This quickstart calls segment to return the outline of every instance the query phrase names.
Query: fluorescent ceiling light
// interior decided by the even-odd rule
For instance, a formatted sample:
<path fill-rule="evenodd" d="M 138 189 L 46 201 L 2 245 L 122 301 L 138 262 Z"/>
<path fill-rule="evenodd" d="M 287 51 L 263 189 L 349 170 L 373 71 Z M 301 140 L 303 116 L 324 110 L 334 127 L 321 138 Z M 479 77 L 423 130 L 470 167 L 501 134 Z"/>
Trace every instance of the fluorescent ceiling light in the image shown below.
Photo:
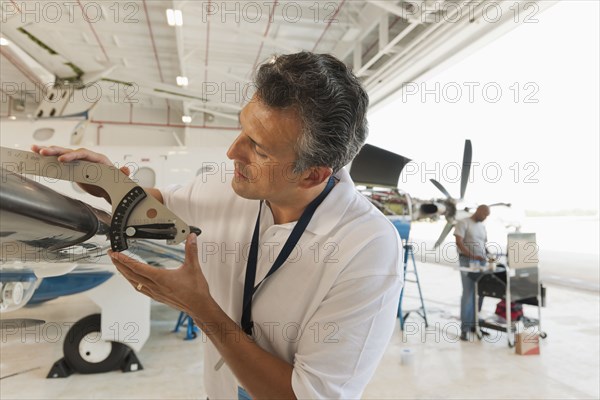
<path fill-rule="evenodd" d="M 3 46 L 7 46 L 10 42 L 6 39 L 4 37 L 0 37 L 0 45 Z"/>
<path fill-rule="evenodd" d="M 182 86 L 188 86 L 188 78 L 183 76 L 177 76 L 176 79 L 177 85 Z"/>
<path fill-rule="evenodd" d="M 182 122 L 186 124 L 187 124 L 191 123 L 192 119 L 192 117 L 188 115 L 183 115 L 182 118 Z"/>
<path fill-rule="evenodd" d="M 167 9 L 166 11 L 167 21 L 169 26 L 182 26 L 183 24 L 183 19 L 181 10 L 179 10 Z"/>
<path fill-rule="evenodd" d="M 183 21 L 182 12 L 181 10 L 174 10 L 175 16 L 175 25 L 177 26 L 181 26 L 183 25 Z"/>

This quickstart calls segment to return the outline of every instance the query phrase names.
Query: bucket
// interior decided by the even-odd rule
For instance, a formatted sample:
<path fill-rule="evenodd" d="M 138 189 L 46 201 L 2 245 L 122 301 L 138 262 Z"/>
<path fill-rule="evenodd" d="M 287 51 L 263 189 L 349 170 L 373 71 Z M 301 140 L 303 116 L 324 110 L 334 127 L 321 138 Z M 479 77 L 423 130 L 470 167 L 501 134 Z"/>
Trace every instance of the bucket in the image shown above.
<path fill-rule="evenodd" d="M 414 362 L 414 354 L 413 350 L 409 349 L 403 349 L 401 353 L 401 364 L 404 365 L 412 365 Z"/>

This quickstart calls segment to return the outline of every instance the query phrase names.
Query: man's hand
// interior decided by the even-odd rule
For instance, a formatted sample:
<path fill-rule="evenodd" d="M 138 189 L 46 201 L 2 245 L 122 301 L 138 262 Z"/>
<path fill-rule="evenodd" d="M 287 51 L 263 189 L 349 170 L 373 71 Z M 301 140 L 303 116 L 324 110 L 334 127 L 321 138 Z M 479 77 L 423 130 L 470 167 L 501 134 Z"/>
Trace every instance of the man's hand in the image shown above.
<path fill-rule="evenodd" d="M 44 147 L 44 146 L 33 145 L 31 148 L 32 151 L 43 156 L 58 156 L 58 161 L 64 163 L 80 160 L 87 161 L 112 166 L 114 165 L 105 155 L 82 148 L 76 150 L 55 146 Z M 84 191 L 96 197 L 102 197 L 110 203 L 111 200 L 107 192 L 103 189 L 97 186 L 77 183 Z M 124 166 L 119 169 L 124 173 L 129 176 L 130 172 L 129 167 Z"/>
<path fill-rule="evenodd" d="M 196 318 L 203 314 L 197 310 L 210 301 L 210 297 L 208 284 L 201 270 L 199 262 L 196 234 L 189 234 L 186 242 L 184 263 L 177 269 L 173 270 L 158 269 L 133 259 L 121 253 L 109 251 L 109 255 L 117 268 L 133 287 L 142 293 L 160 302 L 167 304 Z"/>
<path fill-rule="evenodd" d="M 463 239 L 462 237 L 455 234 L 456 244 L 460 251 L 460 253 L 464 255 L 470 259 L 479 261 L 484 262 L 486 261 L 486 258 L 481 256 L 477 256 L 472 253 L 468 247 L 464 244 Z"/>
<path fill-rule="evenodd" d="M 208 285 L 199 265 L 197 241 L 194 233 L 187 237 L 185 262 L 176 270 L 159 269 L 137 261 L 120 253 L 109 252 L 114 264 L 123 275 L 137 290 L 154 299 L 187 313 L 202 330 L 208 339 L 213 343 L 241 384 L 253 398 L 295 399 L 292 387 L 292 365 L 258 346 L 253 339 L 243 332 L 237 322 L 233 321 L 218 305 L 210 295 Z"/>

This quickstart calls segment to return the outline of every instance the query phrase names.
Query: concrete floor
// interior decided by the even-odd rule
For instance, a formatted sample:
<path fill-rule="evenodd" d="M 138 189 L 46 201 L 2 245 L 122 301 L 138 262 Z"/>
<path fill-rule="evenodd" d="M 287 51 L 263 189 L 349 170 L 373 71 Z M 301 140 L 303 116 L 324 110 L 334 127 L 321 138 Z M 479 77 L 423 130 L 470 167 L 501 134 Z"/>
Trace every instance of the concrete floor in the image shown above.
<path fill-rule="evenodd" d="M 461 290 L 458 272 L 448 267 L 424 263 L 419 265 L 430 326 L 426 329 L 418 317 L 409 317 L 405 331 L 395 333 L 383 361 L 362 397 L 371 399 L 454 398 L 489 398 L 598 399 L 600 395 L 599 339 L 600 299 L 597 292 L 581 291 L 555 286 L 548 286 L 547 307 L 543 309 L 543 329 L 549 336 L 541 342 L 541 354 L 536 356 L 520 356 L 507 346 L 506 335 L 494 333 L 482 341 L 461 342 L 457 339 L 459 298 Z M 93 399 L 97 398 L 126 399 L 205 399 L 202 378 L 202 337 L 189 341 L 183 341 L 184 333 L 171 333 L 178 315 L 176 311 L 157 303 L 152 305 L 152 332 L 149 340 L 138 355 L 145 370 L 131 373 L 112 372 L 94 375 L 74 375 L 64 379 L 45 379 L 51 364 L 62 356 L 62 337 L 41 325 L 17 334 L 2 333 L 0 352 L 0 399 Z M 12 318 L 23 317 L 40 318 L 53 323 L 54 327 L 92 313 L 97 307 L 83 295 L 75 295 L 3 316 Z M 416 299 L 415 286 L 408 284 L 404 309 L 409 309 Z M 483 313 L 493 313 L 496 299 L 486 299 Z M 401 362 L 403 353 L 409 352 L 412 362 L 406 365 Z M 535 317 L 538 308 L 531 307 L 525 309 L 525 315 Z"/>

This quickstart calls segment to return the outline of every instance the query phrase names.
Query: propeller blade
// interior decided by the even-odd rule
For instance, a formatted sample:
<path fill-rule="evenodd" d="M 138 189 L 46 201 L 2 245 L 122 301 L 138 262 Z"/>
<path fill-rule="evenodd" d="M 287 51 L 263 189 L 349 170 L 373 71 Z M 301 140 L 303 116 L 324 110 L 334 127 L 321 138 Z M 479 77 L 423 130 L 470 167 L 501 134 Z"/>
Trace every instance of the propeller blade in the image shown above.
<path fill-rule="evenodd" d="M 492 203 L 494 204 L 489 204 L 488 207 L 493 207 L 500 206 L 511 207 L 511 203 Z"/>
<path fill-rule="evenodd" d="M 439 182 L 434 179 L 430 179 L 431 182 L 449 199 L 453 199 L 452 198 L 448 192 Z"/>
<path fill-rule="evenodd" d="M 434 246 L 434 248 L 436 248 L 440 246 L 448 235 L 452 229 L 454 225 L 454 221 L 448 221 L 444 228 L 443 229 L 439 237 Z"/>
<path fill-rule="evenodd" d="M 462 166 L 461 181 L 460 198 L 463 199 L 465 194 L 469 178 L 471 166 L 472 158 L 472 146 L 470 140 L 466 140 L 464 149 Z"/>

